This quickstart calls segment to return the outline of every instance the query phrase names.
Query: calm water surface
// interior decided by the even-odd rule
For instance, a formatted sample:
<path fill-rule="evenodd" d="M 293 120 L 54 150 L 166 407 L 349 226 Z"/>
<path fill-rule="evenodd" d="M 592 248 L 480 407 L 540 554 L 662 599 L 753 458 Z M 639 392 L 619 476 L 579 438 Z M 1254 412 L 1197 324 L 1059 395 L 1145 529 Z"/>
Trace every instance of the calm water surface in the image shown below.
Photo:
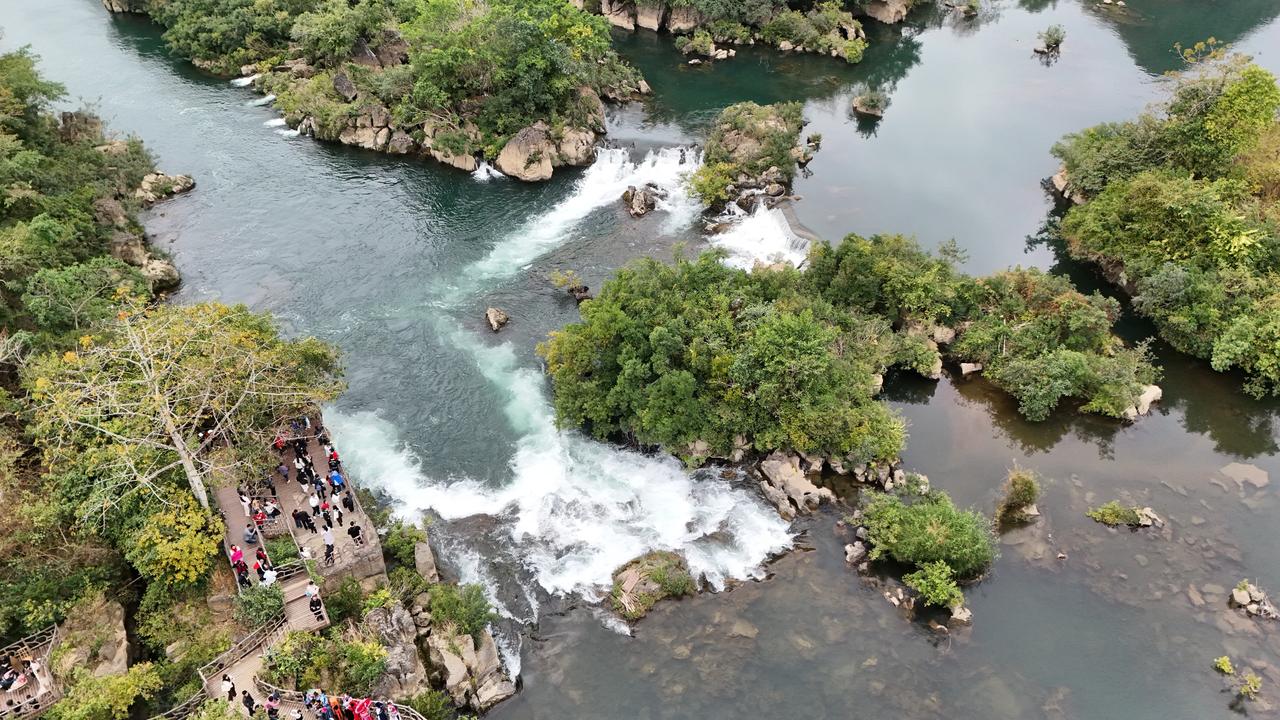
<path fill-rule="evenodd" d="M 627 453 L 553 429 L 534 346 L 548 331 L 576 318 L 575 308 L 545 279 L 553 269 L 576 269 L 593 287 L 629 258 L 703 247 L 695 207 L 681 198 L 639 222 L 623 215 L 615 200 L 627 183 L 650 180 L 678 187 L 680 146 L 696 143 L 719 108 L 740 100 L 804 100 L 811 131 L 823 133 L 823 149 L 797 184 L 799 219 L 822 236 L 902 231 L 931 246 L 953 238 L 969 252 L 968 269 L 981 273 L 1015 264 L 1052 267 L 1087 287 L 1101 287 L 1089 270 L 1058 259 L 1050 246 L 1029 243 L 1053 209 L 1040 184 L 1056 167 L 1047 149 L 1066 131 L 1133 114 L 1159 95 L 1159 75 L 1177 65 L 1170 47 L 1215 35 L 1280 72 L 1280 3 L 1265 1 L 1132 0 L 1125 9 L 1073 2 L 998 2 L 971 22 L 925 11 L 901 28 L 871 27 L 873 45 L 859 67 L 747 48 L 727 64 L 686 67 L 662 37 L 620 36 L 622 51 L 646 72 L 657 92 L 648 104 L 611 110 L 612 149 L 592 168 L 530 187 L 288 137 L 253 93 L 201 75 L 165 54 L 154 27 L 135 18 L 110 19 L 94 0 L 48 0 L 0 8 L 5 48 L 30 43 L 74 98 L 93 102 L 114 128 L 143 136 L 167 171 L 193 174 L 200 186 L 147 218 L 154 242 L 174 254 L 185 280 L 178 300 L 219 299 L 274 311 L 292 332 L 317 334 L 345 349 L 350 390 L 328 414 L 361 481 L 382 487 L 409 513 L 430 510 L 435 538 L 456 575 L 486 583 L 502 606 L 508 660 L 522 669 L 523 692 L 491 713 L 497 718 L 871 718 L 1212 718 L 1232 715 L 1210 661 L 1223 653 L 1263 673 L 1264 693 L 1280 698 L 1280 634 L 1225 610 L 1224 591 L 1246 575 L 1280 592 L 1277 403 L 1248 400 L 1233 379 L 1158 346 L 1166 397 L 1153 415 L 1129 426 L 1064 411 L 1042 424 L 1024 423 L 1008 398 L 982 381 L 890 379 L 885 397 L 911 421 L 907 463 L 964 503 L 991 509 L 1005 470 L 1016 462 L 1046 478 L 1041 523 L 1007 535 L 992 576 L 966 591 L 976 624 L 942 638 L 887 604 L 876 579 L 862 579 L 845 568 L 833 511 L 784 528 L 740 479 L 707 472 L 690 479 L 674 463 Z M 613 566 L 648 547 L 677 547 L 724 592 L 661 606 L 628 637 L 609 628 L 589 601 Z M 1155 507 L 1169 522 L 1163 531 L 1109 531 L 1083 518 L 1086 507 L 1114 498 Z M 849 99 L 872 86 L 893 101 L 882 122 L 862 123 L 848 112 Z M 1037 32 L 1053 22 L 1068 30 L 1062 57 L 1047 67 L 1031 54 Z M 1256 464 L 1275 482 L 1243 488 L 1221 470 L 1230 463 Z M 515 319 L 501 335 L 489 334 L 481 315 L 489 304 L 508 309 Z M 1152 334 L 1142 321 L 1126 317 L 1120 330 L 1133 341 Z M 1250 715 L 1275 713 L 1259 703 Z"/>

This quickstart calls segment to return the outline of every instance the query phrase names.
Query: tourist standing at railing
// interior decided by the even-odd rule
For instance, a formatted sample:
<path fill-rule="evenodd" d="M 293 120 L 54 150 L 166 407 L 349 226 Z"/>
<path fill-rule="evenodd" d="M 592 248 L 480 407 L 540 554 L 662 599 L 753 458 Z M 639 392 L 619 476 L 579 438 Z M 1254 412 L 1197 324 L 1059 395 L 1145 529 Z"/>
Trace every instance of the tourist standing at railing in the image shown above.
<path fill-rule="evenodd" d="M 244 543 L 248 545 L 256 545 L 258 541 L 258 530 L 252 521 L 251 523 L 246 524 L 243 537 L 244 537 Z"/>
<path fill-rule="evenodd" d="M 264 569 L 272 567 L 272 564 L 267 553 L 263 547 L 258 547 L 255 553 L 255 556 L 258 562 L 261 563 Z"/>
<path fill-rule="evenodd" d="M 231 545 L 230 552 L 230 562 L 232 563 L 233 567 L 243 559 L 244 553 L 238 545 Z"/>
<path fill-rule="evenodd" d="M 251 500 L 243 489 L 238 489 L 239 500 L 244 512 L 245 517 L 250 517 L 252 513 L 251 510 Z"/>

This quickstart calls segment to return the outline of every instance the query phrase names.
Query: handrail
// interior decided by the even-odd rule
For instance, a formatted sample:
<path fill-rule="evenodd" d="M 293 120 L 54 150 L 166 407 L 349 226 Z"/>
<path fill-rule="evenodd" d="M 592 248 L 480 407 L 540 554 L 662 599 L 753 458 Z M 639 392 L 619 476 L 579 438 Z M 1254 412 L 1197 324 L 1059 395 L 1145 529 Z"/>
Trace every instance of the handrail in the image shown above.
<path fill-rule="evenodd" d="M 0 656 L 16 655 L 21 651 L 34 652 L 46 645 L 51 645 L 58 632 L 58 627 L 56 623 L 13 642 L 3 648 L 0 648 Z"/>
<path fill-rule="evenodd" d="M 253 681 L 256 689 L 263 695 L 277 694 L 281 699 L 289 702 L 304 703 L 306 695 L 304 691 L 283 689 L 262 679 L 260 675 L 254 674 Z M 369 698 L 374 701 L 393 704 L 401 717 L 410 720 L 426 720 L 423 716 L 411 707 L 387 698 Z"/>
<path fill-rule="evenodd" d="M 267 640 L 272 634 L 287 626 L 287 618 L 283 609 L 265 624 L 259 627 L 197 671 L 203 683 L 207 685 L 210 677 L 216 675 L 248 655 L 254 650 L 265 644 L 269 644 Z"/>
<path fill-rule="evenodd" d="M 161 714 L 150 717 L 148 720 L 182 720 L 190 715 L 200 706 L 209 699 L 207 689 L 202 685 L 201 689 L 192 695 L 192 696 Z"/>

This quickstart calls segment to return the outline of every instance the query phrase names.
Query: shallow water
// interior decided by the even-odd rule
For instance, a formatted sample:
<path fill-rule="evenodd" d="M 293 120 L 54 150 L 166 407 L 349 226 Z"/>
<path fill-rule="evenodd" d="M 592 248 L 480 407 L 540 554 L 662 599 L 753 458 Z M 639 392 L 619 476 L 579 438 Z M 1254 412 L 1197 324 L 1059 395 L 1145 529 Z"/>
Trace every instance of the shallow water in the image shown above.
<path fill-rule="evenodd" d="M 185 279 L 178 300 L 218 298 L 276 312 L 291 332 L 316 334 L 344 348 L 350 388 L 328 415 L 359 481 L 384 488 L 408 514 L 431 508 L 434 535 L 454 573 L 487 583 L 510 621 L 504 623 L 509 658 L 524 674 L 523 692 L 491 713 L 496 717 L 811 717 L 1112 718 L 1223 717 L 1229 699 L 1208 663 L 1223 652 L 1263 672 L 1266 691 L 1280 692 L 1280 627 L 1256 628 L 1226 611 L 1222 597 L 1194 608 L 1186 587 L 1230 586 L 1246 575 L 1280 592 L 1275 486 L 1241 488 L 1219 472 L 1230 462 L 1254 463 L 1280 482 L 1276 403 L 1246 399 L 1235 380 L 1158 346 L 1166 396 L 1154 415 L 1128 427 L 1064 410 L 1042 424 L 1024 423 L 1007 397 L 983 382 L 890 378 L 885 395 L 912 423 L 905 462 L 964 503 L 991 509 L 1005 469 L 1015 462 L 1043 474 L 1047 488 L 1041 523 L 1009 535 L 992 576 L 966 591 L 977 622 L 945 639 L 899 615 L 872 584 L 846 569 L 830 511 L 786 530 L 740 478 L 707 471 L 689 479 L 673 462 L 624 452 L 553 428 L 533 345 L 576 315 L 573 303 L 545 279 L 554 269 L 575 269 L 593 287 L 628 258 L 703 248 L 695 209 L 676 195 L 665 209 L 635 222 L 614 201 L 626 184 L 653 180 L 678 188 L 678 147 L 697 141 L 718 109 L 736 100 L 800 100 L 824 147 L 796 186 L 799 220 L 820 235 L 904 231 L 932 246 L 954 237 L 969 253 L 968 268 L 979 273 L 1017 263 L 1057 268 L 1088 287 L 1099 285 L 1091 273 L 1029 243 L 1052 208 L 1039 183 L 1055 169 L 1047 149 L 1061 134 L 1100 120 L 1126 118 L 1158 95 L 1158 75 L 1176 64 L 1169 46 L 1215 34 L 1280 71 L 1280 3 L 1131 0 L 1126 10 L 1067 2 L 1000 2 L 971 23 L 926 13 L 903 28 L 873 28 L 873 46 L 859 67 L 748 48 L 727 64 L 686 67 L 661 37 L 621 37 L 622 50 L 646 71 L 657 92 L 649 104 L 610 110 L 612 150 L 595 166 L 536 187 L 288 137 L 254 93 L 205 76 L 165 55 L 155 28 L 135 18 L 110 19 L 94 0 L 52 0 L 0 9 L 5 48 L 31 42 L 48 74 L 95 104 L 115 128 L 143 136 L 165 170 L 195 175 L 199 188 L 147 218 L 157 244 L 173 252 Z M 549 592 L 591 598 L 614 565 L 645 547 L 679 547 L 726 592 L 661 606 L 628 637 L 608 628 L 587 600 L 549 601 Z M 1109 531 L 1084 518 L 1084 508 L 1115 497 L 1154 507 L 1170 522 L 1164 531 Z M 851 118 L 847 102 L 869 85 L 892 95 L 887 116 L 873 125 Z M 1037 31 L 1056 21 L 1068 29 L 1062 58 L 1045 67 L 1030 52 Z M 511 311 L 512 324 L 494 337 L 482 320 L 489 304 Z M 759 247 L 794 250 L 762 217 Z M 1127 317 L 1121 331 L 1134 341 L 1152 334 L 1146 323 Z M 716 239 L 745 252 L 753 247 L 748 234 Z M 799 549 L 764 567 L 761 561 L 790 542 Z"/>

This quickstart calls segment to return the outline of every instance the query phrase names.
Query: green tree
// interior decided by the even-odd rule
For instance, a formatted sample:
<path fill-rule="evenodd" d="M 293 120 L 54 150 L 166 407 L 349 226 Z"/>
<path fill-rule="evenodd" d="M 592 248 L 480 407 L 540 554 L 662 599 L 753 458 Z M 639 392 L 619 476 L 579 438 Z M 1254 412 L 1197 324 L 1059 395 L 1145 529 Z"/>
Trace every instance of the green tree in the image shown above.
<path fill-rule="evenodd" d="M 161 687 L 160 677 L 153 663 L 145 662 L 130 666 L 126 673 L 117 675 L 95 676 L 82 669 L 77 669 L 70 682 L 70 687 L 63 698 L 50 707 L 46 715 L 53 720 L 125 720 L 136 701 L 150 699 Z"/>
<path fill-rule="evenodd" d="M 124 314 L 78 352 L 47 355 L 32 362 L 24 374 L 36 409 L 32 429 L 52 472 L 79 476 L 91 485 L 80 505 L 82 518 L 119 505 L 121 498 L 140 493 L 162 499 L 164 485 L 181 476 L 202 506 L 209 507 L 206 478 L 211 471 L 227 472 L 258 459 L 256 451 L 284 418 L 336 394 L 340 387 L 335 351 L 314 339 L 283 341 L 271 321 L 242 307 L 205 304 L 188 306 L 165 305 Z M 217 451 L 214 439 L 227 441 L 237 454 Z"/>

